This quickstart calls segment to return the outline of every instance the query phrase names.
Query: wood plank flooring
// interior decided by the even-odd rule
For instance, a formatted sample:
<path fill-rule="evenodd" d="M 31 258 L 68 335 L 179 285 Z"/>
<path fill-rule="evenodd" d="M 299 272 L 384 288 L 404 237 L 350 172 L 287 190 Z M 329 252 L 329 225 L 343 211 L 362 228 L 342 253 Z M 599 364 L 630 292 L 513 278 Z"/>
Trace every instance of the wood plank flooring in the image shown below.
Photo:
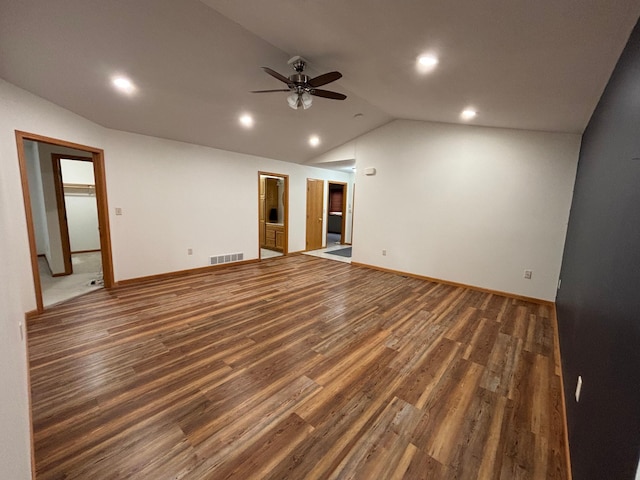
<path fill-rule="evenodd" d="M 29 322 L 29 337 L 37 479 L 389 479 L 566 479 L 566 464 L 558 361 L 554 352 L 554 333 L 550 307 L 458 287 L 443 285 L 303 255 L 295 255 L 203 274 L 90 293 L 54 308 Z"/>

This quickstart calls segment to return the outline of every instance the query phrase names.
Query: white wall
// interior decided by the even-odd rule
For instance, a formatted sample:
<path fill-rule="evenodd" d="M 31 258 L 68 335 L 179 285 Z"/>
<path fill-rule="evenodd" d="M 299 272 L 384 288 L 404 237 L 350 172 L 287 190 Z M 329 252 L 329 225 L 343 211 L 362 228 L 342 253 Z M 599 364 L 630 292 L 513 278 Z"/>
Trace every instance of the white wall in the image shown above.
<path fill-rule="evenodd" d="M 65 269 L 60 226 L 59 219 L 56 193 L 54 179 L 54 173 L 51 154 L 52 145 L 39 143 L 38 148 L 40 159 L 40 168 L 42 184 L 42 188 L 45 210 L 46 231 L 48 235 L 48 249 L 45 253 L 48 264 L 53 274 L 57 274 L 64 273 Z"/>
<path fill-rule="evenodd" d="M 348 182 L 349 175 L 338 172 L 138 135 L 108 130 L 105 150 L 115 275 L 117 280 L 206 266 L 211 255 L 243 252 L 246 259 L 258 258 L 258 170 L 289 175 L 289 252 L 302 251 L 305 246 L 306 208 L 306 177 Z M 122 216 L 112 215 L 116 207 L 122 209 Z M 193 249 L 193 256 L 186 255 L 189 248 Z"/>
<path fill-rule="evenodd" d="M 357 165 L 353 260 L 357 262 L 540 299 L 554 300 L 560 267 L 580 144 L 580 135 L 536 132 L 398 120 L 371 132 L 353 142 Z M 376 176 L 364 176 L 363 169 L 375 166 Z M 523 278 L 523 269 L 534 270 L 531 281 Z"/>
<path fill-rule="evenodd" d="M 64 198 L 67 217 L 69 239 L 71 252 L 101 249 L 100 242 L 95 189 L 92 193 L 70 194 L 65 194 Z M 61 159 L 61 166 L 63 182 L 67 184 L 95 185 L 93 166 L 92 162 L 77 160 Z"/>

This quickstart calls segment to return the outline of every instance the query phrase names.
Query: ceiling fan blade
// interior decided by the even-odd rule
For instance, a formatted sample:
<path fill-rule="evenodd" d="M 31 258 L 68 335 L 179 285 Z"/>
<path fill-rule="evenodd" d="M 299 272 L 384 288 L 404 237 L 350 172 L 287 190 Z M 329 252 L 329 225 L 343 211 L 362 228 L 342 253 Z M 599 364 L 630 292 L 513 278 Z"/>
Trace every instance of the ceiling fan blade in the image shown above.
<path fill-rule="evenodd" d="M 262 67 L 263 70 L 270 75 L 279 80 L 287 84 L 287 85 L 291 84 L 290 80 L 288 78 L 273 70 L 268 67 Z"/>
<path fill-rule="evenodd" d="M 272 89 L 270 90 L 266 90 L 250 91 L 250 93 L 261 93 L 278 92 L 288 92 L 291 90 L 289 89 Z"/>
<path fill-rule="evenodd" d="M 316 77 L 308 81 L 308 85 L 312 87 L 317 87 L 322 86 L 337 80 L 342 77 L 342 73 L 334 71 Z"/>
<path fill-rule="evenodd" d="M 324 90 L 320 89 L 313 89 L 308 92 L 312 95 L 313 95 L 326 98 L 339 100 L 343 100 L 347 98 L 347 96 L 343 94 L 331 91 Z"/>

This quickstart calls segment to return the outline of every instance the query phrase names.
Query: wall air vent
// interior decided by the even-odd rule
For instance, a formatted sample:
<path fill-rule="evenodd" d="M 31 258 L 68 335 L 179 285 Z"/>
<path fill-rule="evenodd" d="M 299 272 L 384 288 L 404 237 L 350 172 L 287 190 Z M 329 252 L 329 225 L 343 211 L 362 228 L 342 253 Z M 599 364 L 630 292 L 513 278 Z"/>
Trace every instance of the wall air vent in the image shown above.
<path fill-rule="evenodd" d="M 243 260 L 245 254 L 241 253 L 236 253 L 217 255 L 210 257 L 210 265 L 218 265 L 227 263 L 231 263 Z"/>

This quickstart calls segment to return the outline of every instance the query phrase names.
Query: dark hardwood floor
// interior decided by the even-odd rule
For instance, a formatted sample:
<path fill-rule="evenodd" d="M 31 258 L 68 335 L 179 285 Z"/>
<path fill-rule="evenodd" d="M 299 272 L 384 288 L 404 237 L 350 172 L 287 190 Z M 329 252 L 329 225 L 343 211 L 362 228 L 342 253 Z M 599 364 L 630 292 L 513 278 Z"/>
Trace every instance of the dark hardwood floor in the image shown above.
<path fill-rule="evenodd" d="M 566 479 L 566 464 L 560 382 L 551 307 L 482 292 L 415 279 L 303 255 L 294 255 L 202 274 L 94 292 L 59 305 L 29 322 L 29 339 L 37 479 L 344 479 Z"/>

